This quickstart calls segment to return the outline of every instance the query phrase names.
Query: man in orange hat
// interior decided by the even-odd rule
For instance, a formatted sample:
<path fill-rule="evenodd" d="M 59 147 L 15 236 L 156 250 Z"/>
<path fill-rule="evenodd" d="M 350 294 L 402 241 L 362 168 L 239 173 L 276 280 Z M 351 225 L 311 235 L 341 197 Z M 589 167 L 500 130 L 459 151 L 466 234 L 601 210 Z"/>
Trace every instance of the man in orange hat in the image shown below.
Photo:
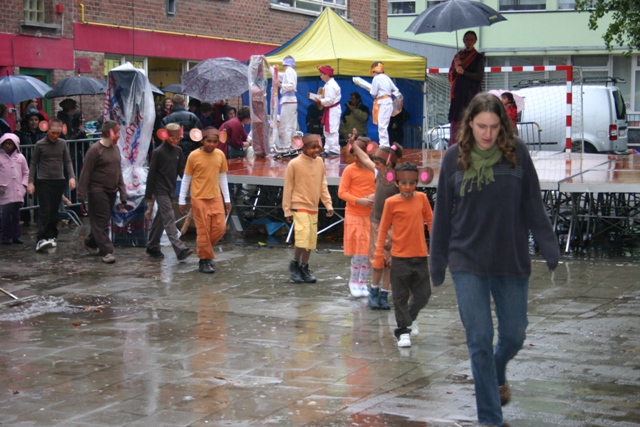
<path fill-rule="evenodd" d="M 333 68 L 327 65 L 318 66 L 321 80 L 325 83 L 323 96 L 315 100 L 319 108 L 323 109 L 323 116 L 321 122 L 323 126 L 325 139 L 325 156 L 340 156 L 339 135 L 340 119 L 342 111 L 340 103 L 341 97 L 341 89 L 333 77 L 334 73 Z"/>

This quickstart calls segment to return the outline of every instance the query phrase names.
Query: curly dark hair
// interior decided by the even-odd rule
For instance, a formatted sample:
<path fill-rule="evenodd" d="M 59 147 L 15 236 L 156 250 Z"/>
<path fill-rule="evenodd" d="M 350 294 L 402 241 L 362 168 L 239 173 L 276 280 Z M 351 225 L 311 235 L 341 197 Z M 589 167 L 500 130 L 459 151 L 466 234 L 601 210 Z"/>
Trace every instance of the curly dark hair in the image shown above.
<path fill-rule="evenodd" d="M 492 94 L 484 93 L 478 93 L 472 100 L 464 113 L 456 139 L 459 154 L 458 157 L 458 164 L 462 170 L 468 170 L 471 163 L 471 151 L 475 141 L 471 125 L 471 121 L 479 114 L 483 112 L 493 113 L 500 118 L 500 128 L 496 144 L 511 167 L 515 167 L 516 163 L 514 137 L 512 131 L 512 124 L 500 99 Z"/>

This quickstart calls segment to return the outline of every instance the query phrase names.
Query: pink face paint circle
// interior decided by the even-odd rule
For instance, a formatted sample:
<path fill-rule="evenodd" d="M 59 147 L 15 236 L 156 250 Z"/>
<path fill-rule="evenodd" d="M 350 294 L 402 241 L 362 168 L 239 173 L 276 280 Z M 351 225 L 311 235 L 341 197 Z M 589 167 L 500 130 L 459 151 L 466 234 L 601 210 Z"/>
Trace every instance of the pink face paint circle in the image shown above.
<path fill-rule="evenodd" d="M 190 137 L 192 141 L 196 141 L 197 142 L 202 140 L 203 138 L 202 130 L 195 128 L 190 131 Z"/>
<path fill-rule="evenodd" d="M 168 132 L 166 129 L 162 128 L 156 132 L 156 134 L 160 140 L 165 141 L 168 139 Z"/>
<path fill-rule="evenodd" d="M 394 177 L 395 177 L 393 172 L 392 171 L 388 171 L 386 174 L 386 177 L 387 181 L 391 182 L 394 181 Z"/>

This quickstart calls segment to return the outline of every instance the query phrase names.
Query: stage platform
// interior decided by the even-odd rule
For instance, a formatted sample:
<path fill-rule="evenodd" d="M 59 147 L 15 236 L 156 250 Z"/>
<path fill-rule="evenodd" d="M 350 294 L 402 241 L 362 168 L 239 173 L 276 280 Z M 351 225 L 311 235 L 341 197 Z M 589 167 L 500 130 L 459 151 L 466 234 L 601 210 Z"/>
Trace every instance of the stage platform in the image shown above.
<path fill-rule="evenodd" d="M 640 228 L 636 228 L 636 221 L 640 224 L 640 155 L 612 155 L 542 151 L 531 151 L 531 156 L 537 171 L 544 199 L 561 244 L 566 251 L 595 237 L 640 239 Z M 266 218 L 272 221 L 282 221 L 281 198 L 285 172 L 289 159 L 266 158 L 229 159 L 228 182 L 232 184 L 237 217 L 245 227 L 257 219 Z M 341 222 L 340 210 L 344 208 L 344 203 L 337 198 L 337 189 L 343 169 L 354 160 L 343 150 L 342 156 L 325 158 L 327 180 L 338 216 L 332 220 L 325 220 L 321 228 Z M 422 188 L 433 202 L 439 176 L 441 161 L 445 151 L 409 149 L 404 152 L 403 161 L 409 161 L 419 166 L 428 166 L 434 169 L 434 180 Z"/>

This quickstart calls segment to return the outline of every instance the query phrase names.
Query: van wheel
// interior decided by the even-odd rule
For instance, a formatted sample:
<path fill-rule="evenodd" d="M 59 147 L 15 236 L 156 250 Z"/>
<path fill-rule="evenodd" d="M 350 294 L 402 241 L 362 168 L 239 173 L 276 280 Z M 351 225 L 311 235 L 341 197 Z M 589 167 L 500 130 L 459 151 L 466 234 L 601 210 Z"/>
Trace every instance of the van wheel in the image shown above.
<path fill-rule="evenodd" d="M 582 141 L 572 141 L 572 152 L 574 152 L 579 153 L 583 151 L 582 148 Z M 584 152 L 587 153 L 598 153 L 597 149 L 590 143 L 585 141 L 584 146 Z"/>
<path fill-rule="evenodd" d="M 584 145 L 584 152 L 587 153 L 598 153 L 598 150 L 591 144 L 587 142 L 585 142 Z"/>

